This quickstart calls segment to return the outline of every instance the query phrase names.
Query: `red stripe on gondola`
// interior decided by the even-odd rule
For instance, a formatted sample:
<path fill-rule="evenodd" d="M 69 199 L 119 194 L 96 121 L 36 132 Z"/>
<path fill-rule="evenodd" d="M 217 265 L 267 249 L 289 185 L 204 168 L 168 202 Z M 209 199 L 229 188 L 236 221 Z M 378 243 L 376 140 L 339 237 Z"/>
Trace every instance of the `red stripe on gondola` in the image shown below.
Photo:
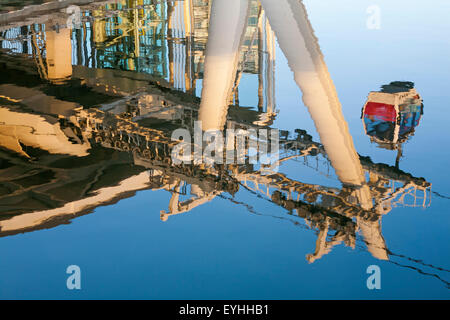
<path fill-rule="evenodd" d="M 370 117 L 374 117 L 378 120 L 393 122 L 396 120 L 396 113 L 394 105 L 372 102 L 368 102 L 366 105 L 364 112 L 364 116 Z"/>

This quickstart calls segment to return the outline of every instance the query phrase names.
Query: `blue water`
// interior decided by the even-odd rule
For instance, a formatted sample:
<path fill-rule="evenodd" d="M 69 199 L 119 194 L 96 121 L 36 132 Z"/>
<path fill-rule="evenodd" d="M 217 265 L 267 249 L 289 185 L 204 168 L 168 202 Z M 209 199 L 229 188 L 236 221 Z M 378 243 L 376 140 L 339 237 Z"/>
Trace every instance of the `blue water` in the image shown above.
<path fill-rule="evenodd" d="M 142 190 L 113 204 L 97 206 L 92 212 L 51 228 L 5 236 L 0 239 L 0 299 L 43 299 L 230 299 L 448 299 L 450 278 L 449 227 L 450 184 L 448 180 L 448 116 L 450 56 L 449 20 L 450 2 L 443 0 L 430 1 L 377 1 L 381 14 L 380 30 L 366 28 L 367 10 L 372 1 L 320 1 L 305 0 L 304 4 L 338 95 L 356 150 L 360 155 L 369 156 L 373 162 L 394 166 L 397 152 L 381 148 L 365 134 L 360 115 L 368 94 L 393 81 L 413 81 L 423 100 L 424 113 L 414 134 L 404 143 L 399 168 L 415 177 L 422 177 L 431 183 L 431 204 L 426 207 L 395 207 L 381 219 L 381 231 L 390 254 L 388 261 L 378 260 L 370 254 L 363 240 L 358 236 L 354 250 L 342 243 L 311 264 L 304 257 L 315 250 L 318 229 L 308 227 L 305 221 L 265 198 L 243 188 L 234 195 L 224 193 L 188 212 L 171 217 L 166 222 L 160 221 L 159 212 L 167 209 L 171 194 L 164 190 Z M 316 142 L 321 140 L 305 105 L 286 58 L 277 42 L 275 68 L 275 89 L 277 116 L 272 126 L 292 131 L 298 128 L 306 130 Z M 336 178 L 324 176 L 299 164 L 286 164 L 282 171 L 291 178 L 302 182 L 340 188 L 341 184 Z M 257 105 L 257 75 L 247 74 L 242 78 L 239 90 L 241 105 L 253 106 Z M 81 290 L 68 290 L 66 286 L 66 267 L 77 264 L 81 270 Z M 368 276 L 366 270 L 369 265 L 379 265 L 381 270 L 381 290 L 369 290 L 366 284 Z"/>

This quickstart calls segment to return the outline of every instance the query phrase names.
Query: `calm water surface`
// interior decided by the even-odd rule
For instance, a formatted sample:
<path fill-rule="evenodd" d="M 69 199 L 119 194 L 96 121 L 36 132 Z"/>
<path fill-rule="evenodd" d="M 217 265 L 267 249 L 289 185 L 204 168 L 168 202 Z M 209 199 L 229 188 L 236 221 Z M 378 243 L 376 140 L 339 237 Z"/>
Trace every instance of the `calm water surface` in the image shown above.
<path fill-rule="evenodd" d="M 46 298 L 69 299 L 98 298 L 200 299 L 449 299 L 450 276 L 448 151 L 447 147 L 450 55 L 449 1 L 379 1 L 241 0 L 130 1 L 116 0 L 40 12 L 14 19 L 1 14 L 22 8 L 24 1 L 5 1 L 0 10 L 0 298 Z M 198 164 L 177 164 L 171 154 L 179 142 L 170 139 L 174 129 L 183 128 L 192 134 L 199 119 L 206 131 L 277 129 L 279 149 L 277 167 L 257 163 Z M 67 266 L 78 265 L 81 271 L 81 290 L 67 290 Z M 380 266 L 381 290 L 367 289 L 367 267 Z M 250 138 L 244 151 L 251 156 Z M 30 0 L 26 5 L 47 2 Z"/>

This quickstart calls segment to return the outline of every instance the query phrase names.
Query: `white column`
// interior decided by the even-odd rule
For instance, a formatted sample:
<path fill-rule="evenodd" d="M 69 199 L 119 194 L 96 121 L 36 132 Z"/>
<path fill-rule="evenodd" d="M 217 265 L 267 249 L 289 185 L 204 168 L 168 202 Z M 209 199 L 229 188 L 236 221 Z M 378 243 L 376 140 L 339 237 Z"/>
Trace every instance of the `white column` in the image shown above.
<path fill-rule="evenodd" d="M 388 253 L 385 242 L 381 232 L 381 228 L 380 221 L 369 221 L 358 218 L 357 223 L 369 251 L 375 258 L 383 260 L 389 260 Z"/>
<path fill-rule="evenodd" d="M 226 120 L 226 116 L 229 103 L 229 98 L 235 79 L 239 58 L 239 51 L 247 22 L 248 8 L 248 0 L 214 0 L 211 7 L 210 22 L 208 32 L 208 39 L 205 56 L 204 73 L 199 116 L 204 130 L 222 130 Z"/>
<path fill-rule="evenodd" d="M 307 16 L 305 8 L 300 0 L 260 0 L 277 38 L 281 49 L 285 55 L 294 74 L 294 78 L 303 94 L 303 102 L 307 107 L 320 136 L 321 141 L 334 168 L 341 182 L 345 184 L 360 186 L 365 181 L 363 171 L 345 120 L 342 113 L 341 106 L 318 44 Z"/>

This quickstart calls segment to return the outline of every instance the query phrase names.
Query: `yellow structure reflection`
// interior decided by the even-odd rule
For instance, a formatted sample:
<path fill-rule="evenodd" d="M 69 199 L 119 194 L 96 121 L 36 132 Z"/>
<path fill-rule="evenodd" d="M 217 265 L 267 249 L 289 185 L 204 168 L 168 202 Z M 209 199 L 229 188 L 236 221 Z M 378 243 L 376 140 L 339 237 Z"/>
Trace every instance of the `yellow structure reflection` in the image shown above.
<path fill-rule="evenodd" d="M 46 59 L 48 70 L 47 76 L 50 81 L 57 82 L 65 80 L 71 77 L 72 73 L 72 63 L 71 59 L 72 55 L 71 34 L 71 29 L 65 28 L 57 31 L 46 31 Z"/>

